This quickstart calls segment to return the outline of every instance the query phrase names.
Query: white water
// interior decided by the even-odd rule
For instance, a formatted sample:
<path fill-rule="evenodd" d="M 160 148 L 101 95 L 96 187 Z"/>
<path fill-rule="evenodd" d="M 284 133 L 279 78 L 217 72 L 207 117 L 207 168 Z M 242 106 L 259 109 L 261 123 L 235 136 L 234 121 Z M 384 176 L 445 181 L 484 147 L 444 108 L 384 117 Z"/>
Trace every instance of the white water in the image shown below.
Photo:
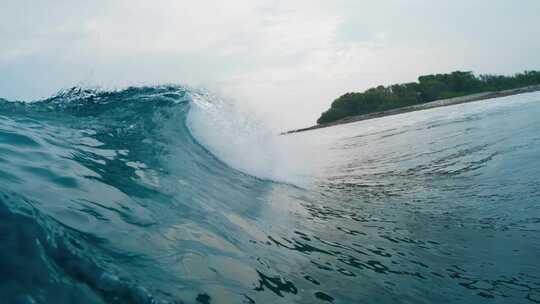
<path fill-rule="evenodd" d="M 310 183 L 314 168 L 313 161 L 316 155 L 312 153 L 306 154 L 305 147 L 313 147 L 300 137 L 282 136 L 274 132 L 251 112 L 244 109 L 235 102 L 221 99 L 207 92 L 191 93 L 192 102 L 187 123 L 194 137 L 213 154 L 228 165 L 245 173 L 264 179 L 304 186 Z"/>

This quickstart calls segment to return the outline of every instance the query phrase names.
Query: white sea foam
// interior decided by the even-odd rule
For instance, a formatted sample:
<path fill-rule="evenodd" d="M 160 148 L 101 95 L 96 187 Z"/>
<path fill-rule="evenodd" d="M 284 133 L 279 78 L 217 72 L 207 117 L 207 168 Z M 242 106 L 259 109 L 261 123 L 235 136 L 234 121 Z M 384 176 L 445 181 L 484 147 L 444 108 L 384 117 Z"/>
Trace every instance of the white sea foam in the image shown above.
<path fill-rule="evenodd" d="M 195 138 L 212 153 L 223 162 L 236 169 L 259 178 L 294 184 L 302 186 L 309 182 L 310 170 L 310 164 L 303 153 L 296 153 L 301 151 L 300 143 L 286 139 L 270 130 L 253 112 L 241 107 L 238 103 L 222 99 L 210 93 L 193 90 L 191 94 L 192 104 L 187 120 L 188 127 Z"/>

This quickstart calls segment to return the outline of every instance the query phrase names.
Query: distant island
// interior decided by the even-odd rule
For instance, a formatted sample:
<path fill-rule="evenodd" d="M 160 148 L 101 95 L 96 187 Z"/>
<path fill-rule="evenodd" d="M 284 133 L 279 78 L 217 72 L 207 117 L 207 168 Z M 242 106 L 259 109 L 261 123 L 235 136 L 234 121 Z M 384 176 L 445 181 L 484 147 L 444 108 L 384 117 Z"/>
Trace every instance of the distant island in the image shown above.
<path fill-rule="evenodd" d="M 291 131 L 286 133 L 299 132 L 328 126 L 390 115 L 430 108 L 485 99 L 505 96 L 540 90 L 540 71 L 527 71 L 510 76 L 484 74 L 477 76 L 471 71 L 456 71 L 448 74 L 421 75 L 416 82 L 371 88 L 362 93 L 346 93 L 334 101 L 329 109 L 323 113 L 317 121 L 317 125 L 307 128 Z"/>

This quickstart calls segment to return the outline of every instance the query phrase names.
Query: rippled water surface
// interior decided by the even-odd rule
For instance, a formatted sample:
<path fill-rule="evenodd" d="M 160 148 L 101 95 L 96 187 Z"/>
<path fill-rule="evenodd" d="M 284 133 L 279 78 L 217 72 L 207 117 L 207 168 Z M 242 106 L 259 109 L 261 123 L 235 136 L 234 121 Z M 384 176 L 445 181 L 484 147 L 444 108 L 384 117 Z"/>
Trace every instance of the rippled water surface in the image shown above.
<path fill-rule="evenodd" d="M 534 93 L 405 114 L 271 139 L 273 154 L 256 153 L 252 146 L 234 146 L 228 130 L 218 126 L 235 119 L 204 100 L 208 96 L 179 87 L 154 87 L 108 92 L 74 89 L 37 103 L 0 102 L 0 293 L 3 303 L 536 303 L 540 300 L 540 94 Z"/>

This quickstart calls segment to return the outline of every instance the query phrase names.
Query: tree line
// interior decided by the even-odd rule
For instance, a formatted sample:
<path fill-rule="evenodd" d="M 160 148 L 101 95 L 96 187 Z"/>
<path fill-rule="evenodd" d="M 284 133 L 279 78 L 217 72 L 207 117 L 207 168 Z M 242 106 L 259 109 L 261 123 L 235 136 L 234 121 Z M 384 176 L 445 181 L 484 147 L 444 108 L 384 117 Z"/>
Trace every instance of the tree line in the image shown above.
<path fill-rule="evenodd" d="M 447 74 L 421 75 L 416 82 L 386 86 L 371 88 L 362 93 L 353 92 L 344 94 L 333 102 L 328 110 L 323 113 L 317 121 L 318 124 L 330 123 L 346 117 L 371 113 L 430 102 L 435 100 L 456 97 L 478 93 L 500 91 L 540 84 L 540 71 L 527 71 L 510 76 L 484 74 L 476 76 L 472 71 L 457 71 Z"/>

